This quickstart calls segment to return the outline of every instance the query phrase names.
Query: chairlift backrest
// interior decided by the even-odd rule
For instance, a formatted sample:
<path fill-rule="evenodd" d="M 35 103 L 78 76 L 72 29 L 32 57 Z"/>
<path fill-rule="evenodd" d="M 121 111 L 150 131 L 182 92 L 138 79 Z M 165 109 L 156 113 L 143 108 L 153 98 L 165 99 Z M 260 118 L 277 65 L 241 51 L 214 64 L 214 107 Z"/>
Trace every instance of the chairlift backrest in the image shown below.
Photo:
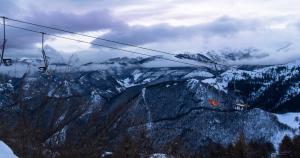
<path fill-rule="evenodd" d="M 3 62 L 5 66 L 11 66 L 12 64 L 12 59 L 3 59 Z"/>

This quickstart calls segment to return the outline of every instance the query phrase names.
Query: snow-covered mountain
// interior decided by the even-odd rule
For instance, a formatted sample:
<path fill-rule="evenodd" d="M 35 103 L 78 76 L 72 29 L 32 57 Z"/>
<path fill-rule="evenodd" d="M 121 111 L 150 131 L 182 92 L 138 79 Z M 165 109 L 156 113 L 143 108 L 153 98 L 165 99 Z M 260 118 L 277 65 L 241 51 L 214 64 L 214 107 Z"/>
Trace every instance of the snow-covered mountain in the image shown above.
<path fill-rule="evenodd" d="M 197 54 L 185 53 L 176 55 L 177 58 L 183 59 L 187 59 L 196 61 L 200 62 L 226 64 L 243 60 L 256 59 L 260 59 L 268 56 L 268 54 L 261 51 L 257 49 L 253 48 L 239 49 L 235 50 L 231 49 L 227 48 L 229 49 L 225 49 L 217 51 L 210 51 L 202 52 Z"/>
<path fill-rule="evenodd" d="M 42 148 L 45 153 L 60 154 L 66 145 L 75 149 L 82 148 L 88 142 L 91 149 L 105 138 L 107 142 L 112 147 L 116 144 L 124 131 L 134 135 L 142 129 L 146 130 L 147 136 L 153 139 L 155 147 L 158 152 L 165 144 L 179 136 L 185 141 L 188 149 L 195 150 L 209 142 L 217 142 L 223 144 L 228 144 L 234 142 L 240 133 L 244 133 L 247 139 L 253 139 L 271 141 L 277 146 L 285 134 L 292 135 L 297 133 L 297 122 L 292 124 L 285 122 L 287 116 L 279 114 L 286 112 L 300 112 L 300 61 L 282 65 L 270 66 L 234 66 L 214 65 L 211 58 L 199 55 L 192 55 L 204 63 L 202 67 L 146 67 L 142 65 L 155 61 L 160 58 L 118 58 L 99 63 L 90 63 L 81 65 L 69 63 L 51 63 L 48 73 L 39 73 L 37 67 L 43 63 L 39 60 L 33 59 L 24 59 L 15 61 L 13 67 L 0 67 L 0 138 L 14 150 L 17 155 L 24 155 L 28 151 L 35 154 L 35 149 Z M 236 108 L 238 103 L 250 106 L 244 109 Z M 180 55 L 181 58 L 187 58 L 187 55 Z M 212 100 L 218 103 L 212 105 Z"/>

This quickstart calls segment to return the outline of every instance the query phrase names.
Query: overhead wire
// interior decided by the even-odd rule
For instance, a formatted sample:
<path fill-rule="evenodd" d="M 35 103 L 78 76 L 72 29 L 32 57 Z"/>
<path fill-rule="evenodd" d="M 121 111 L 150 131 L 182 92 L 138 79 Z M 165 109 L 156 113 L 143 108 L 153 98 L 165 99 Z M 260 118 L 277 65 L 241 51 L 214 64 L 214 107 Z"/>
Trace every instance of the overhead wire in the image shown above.
<path fill-rule="evenodd" d="M 145 56 L 149 57 L 153 57 L 155 56 L 151 55 L 134 51 L 122 49 L 121 48 L 117 48 L 109 46 L 98 44 L 99 43 L 89 42 L 72 38 L 66 37 L 61 36 L 44 32 L 34 30 L 22 27 L 12 25 L 8 24 L 4 24 L 9 27 L 26 31 L 40 34 L 44 34 L 45 35 L 68 40 L 77 42 L 82 43 L 89 44 L 100 47 L 112 49 L 126 52 L 136 54 Z M 163 57 L 157 57 L 164 60 L 165 60 L 179 63 L 194 66 L 200 66 L 202 65 L 194 64 L 191 63 L 175 60 Z M 0 25 L 5 25 L 2 23 L 0 23 Z M 217 65 L 223 65 L 218 63 Z M 238 83 L 241 84 L 245 84 L 243 83 Z"/>
<path fill-rule="evenodd" d="M 68 30 L 55 27 L 48 26 L 34 23 L 22 20 L 20 20 L 12 18 L 4 17 L 5 18 L 11 21 L 17 22 L 21 23 L 35 26 L 44 28 L 53 30 L 67 33 L 71 34 L 78 35 L 91 38 L 100 40 L 104 41 L 121 45 L 133 47 L 149 51 L 161 53 L 171 55 L 177 55 L 176 53 L 172 53 L 160 50 L 148 48 L 132 44 L 118 41 L 108 39 L 100 37 L 97 37 L 89 35 Z"/>
<path fill-rule="evenodd" d="M 31 29 L 26 28 L 12 25 L 10 24 L 6 24 L 6 26 L 13 28 L 22 30 L 35 33 L 43 34 L 45 35 L 67 40 L 74 41 L 87 44 L 93 45 L 99 47 L 106 48 L 110 49 L 117 50 L 129 53 L 141 55 L 150 57 L 154 57 L 155 56 L 151 55 L 148 54 L 135 51 L 123 49 L 122 48 L 118 48 L 111 46 L 104 45 L 93 42 L 89 42 L 81 40 L 68 37 L 66 37 L 58 35 L 45 32 L 42 32 Z M 200 65 L 191 63 L 177 60 L 172 59 L 164 57 L 159 56 L 158 58 L 165 60 L 179 63 L 194 66 L 202 66 Z M 1 25 L 5 25 L 3 24 L 1 23 Z"/>

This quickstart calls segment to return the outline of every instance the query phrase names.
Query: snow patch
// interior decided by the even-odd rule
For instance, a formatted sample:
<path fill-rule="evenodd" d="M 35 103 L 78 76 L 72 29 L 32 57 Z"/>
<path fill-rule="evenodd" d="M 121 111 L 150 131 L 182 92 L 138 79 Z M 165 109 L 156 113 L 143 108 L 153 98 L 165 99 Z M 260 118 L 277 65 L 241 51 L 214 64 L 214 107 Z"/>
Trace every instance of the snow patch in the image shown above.
<path fill-rule="evenodd" d="M 65 113 L 64 113 L 57 119 L 56 124 L 57 125 L 58 125 L 64 120 L 67 113 L 66 111 Z"/>
<path fill-rule="evenodd" d="M 110 152 L 107 151 L 105 152 L 100 156 L 103 158 L 107 157 L 113 154 L 114 153 Z"/>
<path fill-rule="evenodd" d="M 278 131 L 277 134 L 274 135 L 272 139 L 272 143 L 274 144 L 275 149 L 279 150 L 279 145 L 284 137 L 285 136 L 294 137 L 296 132 L 297 134 L 298 133 L 300 125 L 300 113 L 288 113 L 284 114 L 274 114 L 278 119 L 279 122 L 284 124 L 297 131 L 295 132 L 289 131 Z"/>
<path fill-rule="evenodd" d="M 0 141 L 0 157 L 3 158 L 17 158 L 17 157 L 13 152 L 11 148 L 4 143 L 5 142 Z"/>
<path fill-rule="evenodd" d="M 228 81 L 226 81 L 222 80 L 222 82 L 218 82 L 217 79 L 213 78 L 210 78 L 203 80 L 200 82 L 205 83 L 215 88 L 216 90 L 225 92 L 226 93 L 227 93 Z"/>
<path fill-rule="evenodd" d="M 199 81 L 196 79 L 192 79 L 188 80 L 187 86 L 189 89 L 193 89 L 197 87 L 195 86 L 198 86 Z"/>
<path fill-rule="evenodd" d="M 127 78 L 123 80 L 116 80 L 120 85 L 126 88 L 128 88 L 133 86 L 136 84 L 131 83 L 131 82 L 130 78 Z"/>
<path fill-rule="evenodd" d="M 137 81 L 140 77 L 141 75 L 142 77 L 142 73 L 139 72 L 141 71 L 136 70 L 132 73 L 134 80 L 135 81 Z"/>
<path fill-rule="evenodd" d="M 150 130 L 151 131 L 153 127 L 152 122 L 152 116 L 151 111 L 147 103 L 145 95 L 146 93 L 146 88 L 143 88 L 142 91 L 142 95 L 145 107 L 147 111 L 147 117 L 148 121 L 147 126 L 147 130 Z"/>
<path fill-rule="evenodd" d="M 271 140 L 272 144 L 273 144 L 275 149 L 278 151 L 279 149 L 280 144 L 282 141 L 285 135 L 286 136 L 292 137 L 295 135 L 291 132 L 289 131 L 278 131 L 277 134 L 274 134 Z"/>
<path fill-rule="evenodd" d="M 194 71 L 184 76 L 183 78 L 187 78 L 200 77 L 208 77 L 209 78 L 214 77 L 214 75 L 208 72 L 204 71 Z"/>
<path fill-rule="evenodd" d="M 160 153 L 157 153 L 153 154 L 149 157 L 152 158 L 167 158 L 169 157 L 165 154 Z"/>
<path fill-rule="evenodd" d="M 285 114 L 275 114 L 277 117 L 279 122 L 280 122 L 287 125 L 292 128 L 295 129 L 299 129 L 300 125 L 300 113 L 287 113 Z"/>

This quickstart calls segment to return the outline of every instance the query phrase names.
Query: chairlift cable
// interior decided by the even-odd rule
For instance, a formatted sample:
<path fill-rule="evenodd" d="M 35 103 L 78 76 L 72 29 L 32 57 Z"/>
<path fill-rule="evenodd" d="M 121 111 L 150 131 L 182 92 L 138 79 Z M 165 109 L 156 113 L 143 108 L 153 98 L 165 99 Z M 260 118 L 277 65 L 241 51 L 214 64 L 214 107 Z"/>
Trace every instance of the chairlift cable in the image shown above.
<path fill-rule="evenodd" d="M 55 27 L 48 26 L 35 23 L 22 20 L 12 18 L 4 17 L 2 17 L 8 19 L 8 20 L 16 22 L 30 25 L 39 27 L 53 30 L 67 33 L 82 36 L 87 37 L 104 41 L 121 45 L 128 46 L 145 50 L 160 53 L 174 56 L 178 55 L 178 54 L 160 50 L 156 49 L 148 48 L 132 44 L 118 41 L 108 39 L 100 37 L 96 37 L 94 36 L 81 33 L 73 32 L 75 31 L 70 31 L 68 30 Z M 215 64 L 225 66 L 229 66 L 219 63 L 213 63 Z M 195 66 L 199 66 L 200 65 L 192 64 Z"/>
<path fill-rule="evenodd" d="M 137 54 L 150 57 L 154 57 L 154 56 L 147 54 L 139 52 L 128 50 L 120 48 L 112 47 L 113 46 L 108 46 L 92 42 L 89 42 L 72 38 L 68 37 L 65 37 L 57 35 L 44 32 L 45 35 L 54 37 L 62 39 L 65 39 L 78 42 L 80 43 L 84 43 L 93 45 L 99 47 L 106 48 L 110 49 L 117 50 L 134 54 Z M 158 57 L 158 58 L 165 60 L 174 62 L 188 65 L 193 66 L 197 66 L 197 67 L 201 66 L 201 65 L 185 62 L 167 58 L 165 57 Z M 17 29 L 19 29 L 30 32 L 37 33 L 41 33 L 41 32 L 34 30 L 22 27 L 6 24 L 6 26 Z"/>
<path fill-rule="evenodd" d="M 54 27 L 47 26 L 30 22 L 16 19 L 10 18 L 5 17 L 6 19 L 17 22 L 25 24 L 27 24 L 35 26 L 49 29 L 53 30 L 67 33 L 71 34 L 78 35 L 82 36 L 96 39 L 104 41 L 121 45 L 123 45 L 137 48 L 149 51 L 161 53 L 171 55 L 176 55 L 178 54 L 168 52 L 155 49 L 148 48 L 139 46 L 137 45 L 121 42 L 108 39 L 104 38 L 98 37 L 93 36 L 81 33 L 73 32 L 74 31 L 69 31 L 67 30 Z"/>

